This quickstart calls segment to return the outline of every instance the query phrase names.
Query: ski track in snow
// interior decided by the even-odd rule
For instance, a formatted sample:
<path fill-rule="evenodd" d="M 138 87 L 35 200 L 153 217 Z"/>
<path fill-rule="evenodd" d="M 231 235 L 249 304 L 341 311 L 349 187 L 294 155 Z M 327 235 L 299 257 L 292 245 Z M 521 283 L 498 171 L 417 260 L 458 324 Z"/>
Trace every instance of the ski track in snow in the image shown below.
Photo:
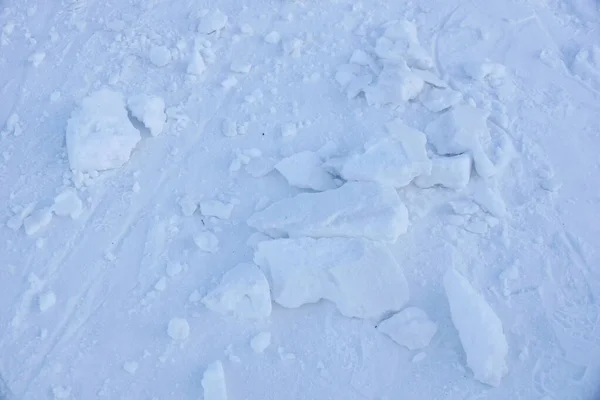
<path fill-rule="evenodd" d="M 77 192 L 84 202 L 84 213 L 74 220 L 56 216 L 35 236 L 0 226 L 0 398 L 193 398 L 226 390 L 229 398 L 328 398 L 332 399 L 411 398 L 592 398 L 600 377 L 600 274 L 594 270 L 600 259 L 594 245 L 600 230 L 589 222 L 600 212 L 597 198 L 588 199 L 598 179 L 599 136 L 590 129 L 600 111 L 600 58 L 594 71 L 593 47 L 600 13 L 579 0 L 521 3 L 467 1 L 450 7 L 431 0 L 417 6 L 342 2 L 319 6 L 309 1 L 259 2 L 250 9 L 231 2 L 204 2 L 201 7 L 181 3 L 175 11 L 165 2 L 104 3 L 91 0 L 76 0 L 60 3 L 8 2 L 0 12 L 0 71 L 0 133 L 0 186 L 0 199 L 9 207 L 35 201 L 35 211 L 79 178 L 70 174 L 63 141 L 68 113 L 94 89 L 108 85 L 128 96 L 143 93 L 161 96 L 189 121 L 181 127 L 171 113 L 164 132 L 155 138 L 145 133 L 127 165 L 101 174 Z M 408 187 L 398 190 L 411 218 L 408 233 L 389 246 L 410 285 L 410 305 L 424 309 L 438 328 L 426 349 L 415 351 L 404 349 L 374 328 L 379 321 L 341 317 L 334 305 L 323 301 L 291 310 L 275 305 L 267 321 L 241 321 L 209 312 L 189 296 L 196 289 L 203 297 L 236 263 L 252 261 L 252 249 L 244 244 L 252 230 L 244 224 L 263 195 L 269 203 L 296 194 L 275 171 L 262 178 L 250 177 L 252 164 L 319 149 L 329 139 L 338 143 L 334 154 L 345 156 L 382 135 L 384 123 L 398 116 L 420 131 L 436 116 L 415 104 L 368 106 L 362 97 L 349 99 L 334 83 L 335 70 L 358 48 L 371 54 L 384 22 L 405 18 L 415 21 L 423 48 L 429 48 L 438 75 L 467 100 L 492 112 L 487 126 L 513 141 L 519 156 L 480 193 L 475 176 L 464 191 Z M 496 389 L 490 389 L 472 378 L 440 279 L 450 266 L 460 271 L 499 316 L 509 345 L 508 373 Z M 216 56 L 196 82 L 185 74 L 202 11 L 220 9 L 229 18 L 224 30 L 206 35 Z M 236 201 L 231 217 L 181 216 L 178 200 L 186 194 L 204 200 Z M 178 39 L 188 42 L 165 67 L 154 67 L 147 58 L 148 47 L 159 43 L 176 49 Z M 482 79 L 465 75 L 464 62 L 505 65 L 506 75 L 483 72 Z M 219 240 L 217 253 L 201 253 L 191 237 L 203 231 L 212 232 Z M 229 138 L 222 134 L 223 118 L 250 125 L 248 133 Z M 188 334 L 169 338 L 166 323 L 185 315 Z M 258 354 L 249 343 L 258 333 L 269 331 L 270 345 Z M 500 217 L 495 193 L 501 193 L 509 216 Z M 183 271 L 165 272 L 166 264 L 184 262 Z M 57 298 L 42 305 L 40 296 L 51 291 Z M 592 53 L 587 60 L 573 61 L 583 51 Z M 241 169 L 227 169 L 236 156 Z M 241 28 L 245 22 L 253 26 L 253 34 Z M 16 129 L 8 122 L 17 113 Z M 47 100 L 59 88 L 58 100 Z M 13 216 L 7 207 L 0 218 Z M 344 291 L 333 296 L 343 303 Z"/>

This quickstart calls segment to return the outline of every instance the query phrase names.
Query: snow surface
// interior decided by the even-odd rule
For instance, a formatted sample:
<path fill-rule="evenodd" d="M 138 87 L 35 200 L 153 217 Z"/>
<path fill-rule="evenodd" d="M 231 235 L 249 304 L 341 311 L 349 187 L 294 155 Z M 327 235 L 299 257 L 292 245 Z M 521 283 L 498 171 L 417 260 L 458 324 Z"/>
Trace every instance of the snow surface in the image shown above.
<path fill-rule="evenodd" d="M 218 359 L 204 385 L 225 389 L 231 399 L 491 399 L 596 399 L 600 391 L 600 278 L 597 272 L 600 204 L 597 200 L 600 98 L 600 14 L 596 0 L 354 1 L 211 1 L 200 2 L 89 0 L 52 1 L 4 0 L 0 9 L 0 269 L 0 399 L 203 399 L 202 371 Z M 234 317 L 257 297 L 266 316 L 267 292 L 274 303 L 266 318 Z M 231 269 L 255 260 L 261 264 L 246 275 L 225 279 Z M 402 121 L 402 132 L 419 132 L 406 138 L 389 130 L 389 121 Z M 405 323 L 406 306 L 427 311 Z M 212 311 L 201 301 L 212 293 L 219 312 Z M 342 166 L 352 158 L 354 176 L 343 176 Z M 148 98 L 162 99 L 164 106 L 152 108 Z M 451 276 L 444 288 L 446 271 L 458 271 L 462 277 Z M 381 327 L 403 322 L 387 334 Z M 134 111 L 130 98 L 143 98 Z"/>

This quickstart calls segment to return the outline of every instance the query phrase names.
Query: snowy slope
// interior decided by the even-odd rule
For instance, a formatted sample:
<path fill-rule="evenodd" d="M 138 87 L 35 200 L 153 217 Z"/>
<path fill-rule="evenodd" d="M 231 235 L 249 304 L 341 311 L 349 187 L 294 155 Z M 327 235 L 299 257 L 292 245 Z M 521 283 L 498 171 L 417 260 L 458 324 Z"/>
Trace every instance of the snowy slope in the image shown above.
<path fill-rule="evenodd" d="M 0 244 L 0 399 L 33 399 L 592 399 L 600 394 L 600 349 L 599 198 L 600 10 L 599 2 L 582 0 L 441 2 L 272 0 L 240 1 L 72 0 L 42 2 L 6 0 L 0 3 Z"/>

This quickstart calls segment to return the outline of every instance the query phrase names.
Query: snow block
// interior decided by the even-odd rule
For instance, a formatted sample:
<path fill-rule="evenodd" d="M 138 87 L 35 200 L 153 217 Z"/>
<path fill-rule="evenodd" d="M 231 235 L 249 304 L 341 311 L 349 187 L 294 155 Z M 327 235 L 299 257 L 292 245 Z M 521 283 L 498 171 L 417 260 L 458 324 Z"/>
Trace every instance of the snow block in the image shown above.
<path fill-rule="evenodd" d="M 408 226 L 408 212 L 394 188 L 370 182 L 349 182 L 337 189 L 318 193 L 305 193 L 281 200 L 256 213 L 248 219 L 248 225 L 273 237 L 280 237 L 284 236 L 295 237 L 305 236 L 317 238 L 322 237 L 361 237 L 388 242 L 394 242 L 400 234 L 406 233 Z"/>
<path fill-rule="evenodd" d="M 401 309 L 409 299 L 409 289 L 404 273 L 385 244 L 361 238 L 324 238 L 320 239 L 300 238 L 298 239 L 279 239 L 258 243 L 254 258 L 255 263 L 261 267 L 270 281 L 273 300 L 284 307 L 295 308 L 325 299 L 334 303 L 342 314 L 349 317 L 364 318 L 378 318 L 387 313 Z"/>

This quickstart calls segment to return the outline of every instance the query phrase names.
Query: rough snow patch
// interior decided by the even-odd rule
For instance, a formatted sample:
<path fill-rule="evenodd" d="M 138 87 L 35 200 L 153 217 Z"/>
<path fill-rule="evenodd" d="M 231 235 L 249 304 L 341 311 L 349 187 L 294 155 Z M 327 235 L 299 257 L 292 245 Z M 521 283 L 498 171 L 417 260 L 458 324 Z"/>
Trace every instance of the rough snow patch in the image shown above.
<path fill-rule="evenodd" d="M 269 316 L 272 308 L 271 303 L 270 290 L 268 282 L 261 270 L 255 264 L 249 263 L 241 263 L 224 274 L 218 286 L 208 293 L 202 300 L 203 304 L 212 311 L 228 315 L 234 315 L 241 318 L 256 319 L 265 318 Z"/>
<path fill-rule="evenodd" d="M 203 389 L 203 400 L 227 400 L 227 393 L 226 384 L 223 367 L 221 361 L 215 361 L 208 366 L 205 371 L 201 382 Z"/>
<path fill-rule="evenodd" d="M 82 101 L 81 107 L 73 112 L 67 124 L 66 135 L 67 148 L 71 169 L 82 172 L 102 171 L 121 167 L 130 159 L 132 151 L 141 139 L 140 133 L 130 122 L 122 95 L 117 92 L 105 88 L 92 93 Z"/>
<path fill-rule="evenodd" d="M 218 252 L 219 248 L 219 241 L 217 237 L 213 233 L 206 231 L 198 233 L 194 237 L 194 241 L 197 246 L 201 251 L 210 253 L 214 253 Z"/>
<path fill-rule="evenodd" d="M 414 184 L 421 188 L 427 188 L 439 185 L 453 189 L 461 189 L 467 186 L 470 180 L 472 159 L 467 153 L 452 157 L 436 157 L 432 158 L 432 167 L 430 173 L 419 176 L 414 180 Z"/>
<path fill-rule="evenodd" d="M 74 219 L 78 218 L 81 214 L 83 207 L 82 202 L 75 190 L 71 189 L 66 189 L 54 198 L 54 203 L 51 209 L 57 216 L 61 216 L 63 217 L 68 216 Z"/>
<path fill-rule="evenodd" d="M 309 151 L 304 151 L 283 159 L 275 165 L 275 169 L 284 176 L 288 183 L 292 186 L 304 189 L 311 189 L 317 191 L 323 191 L 336 188 L 337 186 L 335 182 L 334 177 L 325 170 L 322 159 L 317 153 Z"/>
<path fill-rule="evenodd" d="M 400 234 L 406 233 L 408 226 L 408 211 L 393 187 L 369 182 L 348 182 L 339 188 L 319 193 L 305 193 L 278 201 L 249 218 L 248 223 L 251 227 L 274 237 L 285 235 L 292 237 L 306 236 L 311 237 L 361 237 L 388 242 L 394 242 Z"/>
<path fill-rule="evenodd" d="M 482 382 L 495 387 L 499 386 L 502 377 L 509 371 L 505 359 L 508 352 L 508 344 L 503 329 L 501 321 L 480 293 L 479 294 L 463 276 L 451 267 L 444 276 L 444 285 L 450 308 L 453 323 L 457 330 L 464 350 L 467 357 L 467 364 L 473 372 L 476 379 Z"/>
<path fill-rule="evenodd" d="M 282 239 L 260 242 L 254 255 L 254 262 L 261 267 L 270 281 L 273 300 L 284 307 L 295 308 L 324 299 L 332 301 L 344 316 L 364 318 L 379 318 L 386 313 L 400 310 L 409 299 L 409 291 L 403 272 L 385 244 L 361 238 L 326 238 L 320 239 L 300 238 L 298 239 Z"/>
<path fill-rule="evenodd" d="M 428 346 L 430 341 L 437 331 L 437 324 L 431 321 L 423 310 L 416 307 L 409 307 L 381 322 L 376 328 L 387 335 L 398 344 L 406 347 L 410 350 L 422 349 Z"/>
<path fill-rule="evenodd" d="M 168 324 L 167 331 L 168 336 L 172 339 L 177 341 L 181 341 L 185 340 L 189 337 L 190 331 L 190 327 L 188 321 L 184 318 L 176 318 L 171 319 Z"/>
<path fill-rule="evenodd" d="M 269 347 L 271 343 L 271 332 L 260 332 L 250 340 L 250 345 L 252 349 L 255 353 L 261 353 L 265 351 Z"/>
<path fill-rule="evenodd" d="M 127 102 L 127 106 L 133 117 L 143 123 L 146 128 L 148 128 L 152 136 L 156 136 L 162 132 L 167 118 L 165 111 L 165 101 L 160 97 L 152 95 L 139 94 L 130 97 Z"/>
<path fill-rule="evenodd" d="M 430 173 L 432 167 L 426 151 L 426 145 L 427 139 L 423 133 L 407 126 L 398 120 L 386 124 L 391 136 L 366 144 L 363 153 L 351 156 L 344 160 L 336 159 L 330 160 L 326 165 L 344 179 L 352 181 L 370 181 L 399 188 L 407 185 L 417 176 Z"/>
<path fill-rule="evenodd" d="M 222 202 L 218 200 L 206 200 L 200 202 L 200 209 L 201 213 L 205 216 L 213 216 L 223 220 L 229 219 L 235 205 Z"/>
<path fill-rule="evenodd" d="M 228 20 L 228 16 L 219 10 L 215 10 L 209 12 L 201 18 L 197 28 L 198 33 L 208 34 L 221 31 L 227 24 Z"/>

